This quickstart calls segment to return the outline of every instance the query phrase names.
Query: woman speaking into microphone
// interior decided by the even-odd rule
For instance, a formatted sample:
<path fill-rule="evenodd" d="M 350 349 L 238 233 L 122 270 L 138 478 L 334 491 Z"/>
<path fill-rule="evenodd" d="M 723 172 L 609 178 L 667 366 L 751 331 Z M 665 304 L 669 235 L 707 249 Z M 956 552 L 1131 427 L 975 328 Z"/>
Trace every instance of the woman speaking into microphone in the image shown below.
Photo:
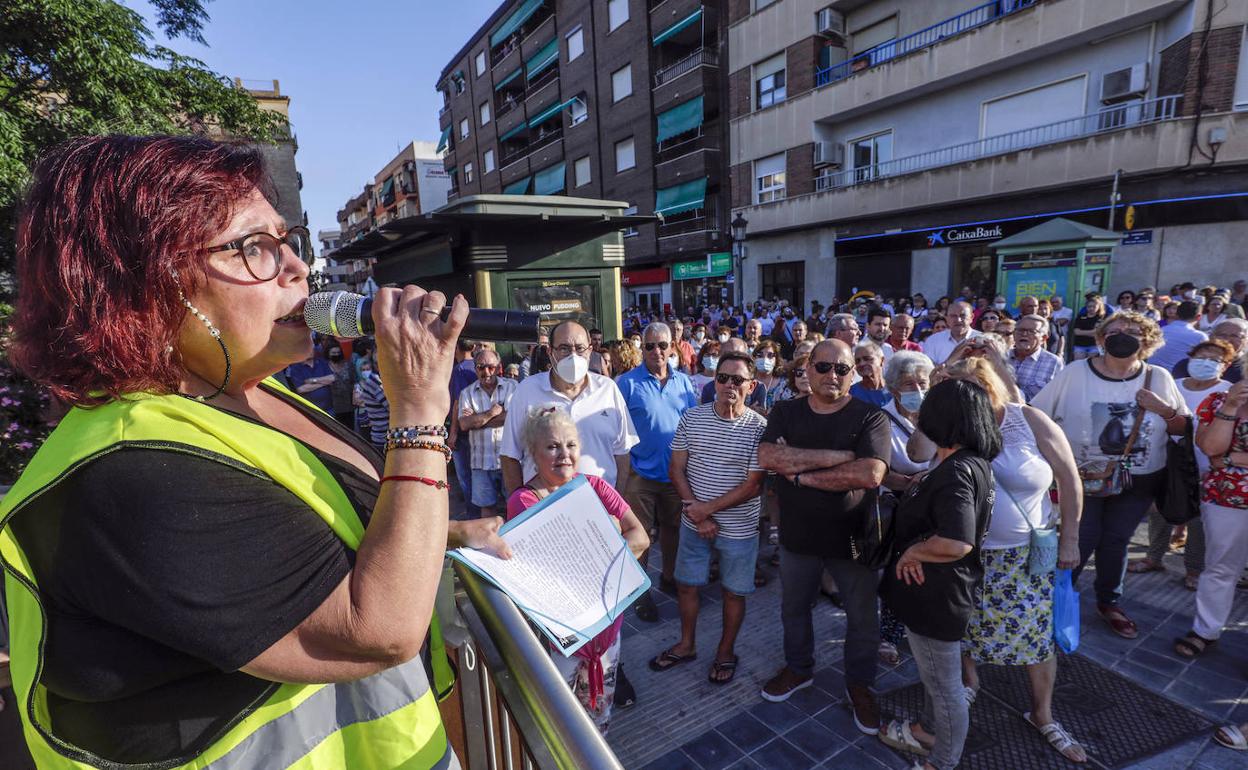
<path fill-rule="evenodd" d="M 390 402 L 389 451 L 384 459 L 353 433 L 269 377 L 309 355 L 312 343 L 302 315 L 312 254 L 307 229 L 285 223 L 264 197 L 269 184 L 260 151 L 196 138 L 111 136 L 71 140 L 40 160 L 18 222 L 17 263 L 21 290 L 11 354 L 22 370 L 73 406 L 0 505 L 0 543 L 11 623 L 12 672 L 26 741 L 40 769 L 141 764 L 171 768 L 456 768 L 434 697 L 451 685 L 432 610 L 447 543 L 506 550 L 494 533 L 498 522 L 449 531 L 444 430 L 453 347 L 469 308 L 458 296 L 446 321 L 439 320 L 445 297 L 413 287 L 380 290 L 373 308 L 378 362 Z M 419 653 L 428 635 L 430 676 Z"/>

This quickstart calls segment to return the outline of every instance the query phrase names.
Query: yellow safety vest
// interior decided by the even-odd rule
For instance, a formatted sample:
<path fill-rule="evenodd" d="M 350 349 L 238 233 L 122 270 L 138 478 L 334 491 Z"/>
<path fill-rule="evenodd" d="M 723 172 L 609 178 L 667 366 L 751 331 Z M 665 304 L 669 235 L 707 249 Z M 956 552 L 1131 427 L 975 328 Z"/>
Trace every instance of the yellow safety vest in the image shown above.
<path fill-rule="evenodd" d="M 0 561 L 3 565 L 10 629 L 11 673 L 26 741 L 39 768 L 130 767 L 97 756 L 58 737 L 47 707 L 47 692 L 41 680 L 47 624 L 40 593 L 28 561 L 9 524 L 25 503 L 39 496 L 80 464 L 123 447 L 140 447 L 187 453 L 237 467 L 240 463 L 272 478 L 312 508 L 350 548 L 357 549 L 365 529 L 339 483 L 306 447 L 282 433 L 184 397 L 140 394 L 90 409 L 73 408 L 39 450 L 13 488 L 0 502 Z M 160 763 L 162 770 L 243 770 L 277 768 L 320 770 L 403 768 L 459 768 L 459 764 L 450 746 L 420 657 L 400 666 L 352 683 L 320 685 L 281 684 L 257 706 L 235 716 L 228 729 L 197 755 L 174 765 Z M 430 646 L 437 694 L 449 693 L 454 681 L 434 619 Z M 293 396 L 271 379 L 265 384 Z"/>

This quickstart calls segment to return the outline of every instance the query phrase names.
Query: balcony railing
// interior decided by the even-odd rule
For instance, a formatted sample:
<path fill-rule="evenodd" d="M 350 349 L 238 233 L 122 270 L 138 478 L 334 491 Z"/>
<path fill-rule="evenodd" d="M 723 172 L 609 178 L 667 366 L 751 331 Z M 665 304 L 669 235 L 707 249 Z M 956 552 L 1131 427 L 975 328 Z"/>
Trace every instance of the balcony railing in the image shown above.
<path fill-rule="evenodd" d="M 1181 95 L 1172 95 L 1150 100 L 1118 104 L 1096 112 L 1060 121 L 866 166 L 821 175 L 816 178 L 816 190 L 820 191 L 860 184 L 882 178 L 899 176 L 994 156 L 1179 118 L 1181 113 Z"/>
<path fill-rule="evenodd" d="M 678 61 L 657 71 L 654 77 L 654 88 L 657 88 L 689 72 L 702 66 L 718 66 L 718 55 L 715 49 L 700 48 Z"/>
<path fill-rule="evenodd" d="M 659 164 L 668 162 L 692 153 L 703 150 L 720 151 L 720 139 L 718 122 L 702 124 L 696 129 L 660 142 L 657 146 L 655 163 Z"/>
<path fill-rule="evenodd" d="M 501 155 L 500 167 L 504 167 L 533 153 L 561 139 L 562 135 L 562 125 L 558 129 L 552 130 L 546 134 L 535 138 L 528 144 L 512 151 Z"/>
<path fill-rule="evenodd" d="M 877 45 L 847 60 L 822 69 L 817 68 L 815 74 L 815 86 L 820 87 L 846 78 L 853 74 L 931 46 L 946 39 L 960 35 L 1036 4 L 1041 0 L 993 0 L 909 35 Z"/>
<path fill-rule="evenodd" d="M 439 122 L 443 117 L 450 112 L 451 106 L 447 104 L 441 107 L 438 113 Z"/>
<path fill-rule="evenodd" d="M 675 215 L 680 218 L 667 218 L 659 225 L 657 234 L 659 239 L 706 232 L 718 232 L 720 228 L 717 212 L 714 208 L 695 210 L 686 214 Z"/>

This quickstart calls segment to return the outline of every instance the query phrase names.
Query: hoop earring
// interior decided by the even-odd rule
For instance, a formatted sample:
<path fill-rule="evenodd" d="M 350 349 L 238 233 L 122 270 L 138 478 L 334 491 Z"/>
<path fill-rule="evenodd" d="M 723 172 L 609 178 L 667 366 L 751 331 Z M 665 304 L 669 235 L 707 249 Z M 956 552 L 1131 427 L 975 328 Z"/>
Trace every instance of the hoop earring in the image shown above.
<path fill-rule="evenodd" d="M 212 337 L 217 341 L 223 353 L 225 361 L 225 373 L 223 382 L 213 393 L 207 396 L 198 396 L 192 397 L 198 401 L 205 401 L 214 399 L 223 393 L 229 382 L 231 371 L 231 359 L 227 347 L 222 339 L 220 330 L 179 291 L 180 299 L 192 315 L 203 323 Z"/>

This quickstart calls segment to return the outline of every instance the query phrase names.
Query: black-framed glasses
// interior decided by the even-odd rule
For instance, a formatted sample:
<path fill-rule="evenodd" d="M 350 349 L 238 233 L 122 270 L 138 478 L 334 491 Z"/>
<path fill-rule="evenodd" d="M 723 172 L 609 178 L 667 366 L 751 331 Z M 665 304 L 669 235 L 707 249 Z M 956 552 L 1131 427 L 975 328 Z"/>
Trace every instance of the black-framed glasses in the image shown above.
<path fill-rule="evenodd" d="M 833 370 L 837 376 L 845 377 L 853 370 L 853 366 L 842 362 L 835 363 L 831 362 L 821 361 L 811 365 L 818 374 L 826 374 Z"/>
<path fill-rule="evenodd" d="M 555 347 L 555 351 L 562 356 L 566 356 L 575 353 L 580 356 L 586 356 L 591 350 L 590 346 L 586 345 L 580 345 L 574 346 L 566 343 Z"/>
<path fill-rule="evenodd" d="M 650 342 L 644 343 L 644 350 L 648 352 L 653 351 L 656 347 L 662 350 L 667 350 L 670 344 L 666 341 L 660 341 L 658 342 Z"/>
<path fill-rule="evenodd" d="M 795 379 L 805 377 L 806 375 L 806 368 L 802 367 L 793 370 L 793 374 Z"/>
<path fill-rule="evenodd" d="M 717 383 L 725 385 L 730 383 L 735 386 L 740 387 L 745 383 L 753 380 L 751 378 L 725 373 L 718 373 L 715 378 Z"/>
<path fill-rule="evenodd" d="M 280 274 L 283 260 L 281 249 L 282 244 L 288 245 L 299 259 L 310 266 L 315 259 L 309 230 L 301 225 L 290 228 L 280 237 L 267 232 L 253 233 L 227 243 L 208 247 L 210 253 L 225 251 L 236 251 L 242 256 L 248 272 L 258 281 L 271 281 Z"/>

